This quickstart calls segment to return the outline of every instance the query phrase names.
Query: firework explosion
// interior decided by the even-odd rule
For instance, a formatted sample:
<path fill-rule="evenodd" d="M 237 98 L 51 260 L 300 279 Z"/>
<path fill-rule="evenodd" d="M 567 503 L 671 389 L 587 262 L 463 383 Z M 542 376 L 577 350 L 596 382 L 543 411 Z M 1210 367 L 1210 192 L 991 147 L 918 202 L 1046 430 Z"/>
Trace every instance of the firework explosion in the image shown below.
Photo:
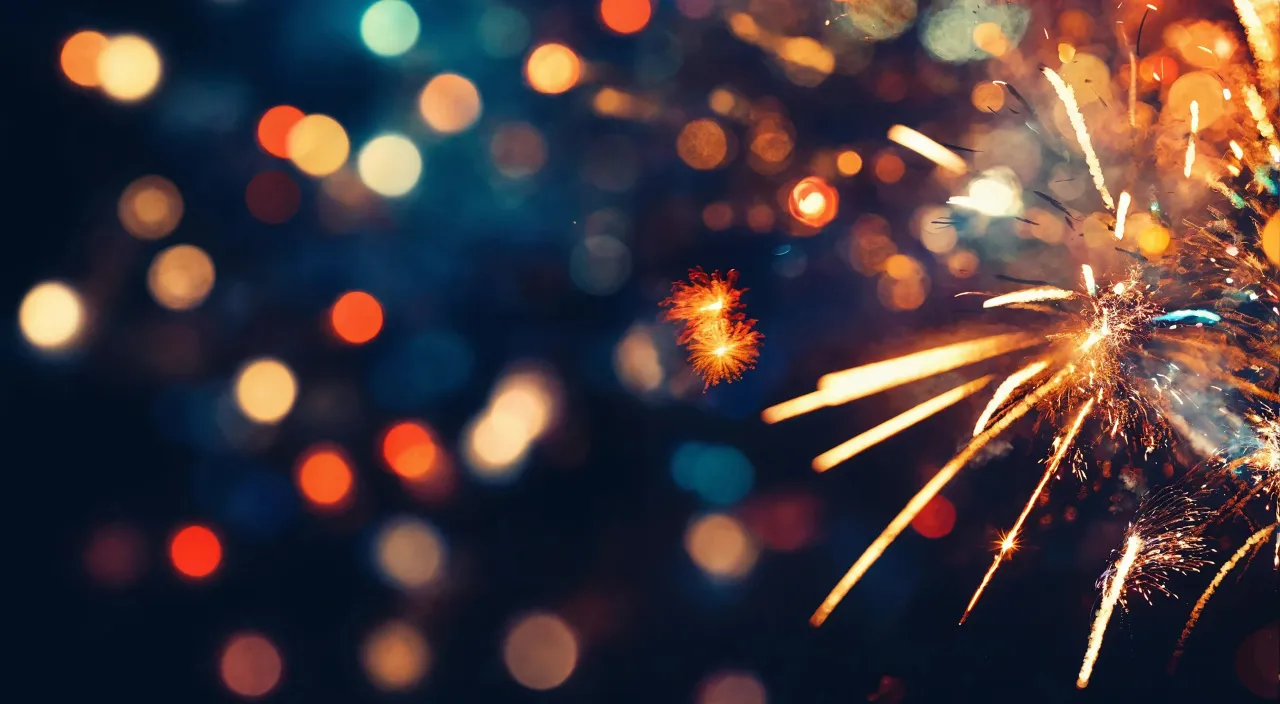
<path fill-rule="evenodd" d="M 730 270 L 722 279 L 718 271 L 707 274 L 700 269 L 690 270 L 688 282 L 674 282 L 670 297 L 661 303 L 667 310 L 665 320 L 682 322 L 684 326 L 678 341 L 687 348 L 692 369 L 703 378 L 707 388 L 722 381 L 731 382 L 740 378 L 745 370 L 753 368 L 758 357 L 761 334 L 754 330 L 755 320 L 748 319 L 742 311 L 741 295 L 747 290 L 735 288 L 738 272 Z"/>

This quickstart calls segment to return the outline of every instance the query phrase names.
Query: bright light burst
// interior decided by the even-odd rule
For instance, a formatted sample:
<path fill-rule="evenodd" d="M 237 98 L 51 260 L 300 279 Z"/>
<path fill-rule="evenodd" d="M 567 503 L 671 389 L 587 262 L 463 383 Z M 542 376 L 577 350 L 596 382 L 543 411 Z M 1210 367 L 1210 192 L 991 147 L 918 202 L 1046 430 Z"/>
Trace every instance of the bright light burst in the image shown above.
<path fill-rule="evenodd" d="M 762 334 L 754 330 L 755 320 L 748 319 L 742 311 L 741 295 L 747 290 L 735 288 L 738 272 L 730 270 L 722 279 L 718 271 L 707 274 L 699 268 L 690 271 L 688 281 L 674 282 L 670 296 L 661 303 L 666 309 L 665 320 L 682 322 L 684 326 L 678 341 L 688 349 L 690 366 L 704 379 L 706 387 L 739 379 L 745 370 L 753 368 L 758 356 Z"/>

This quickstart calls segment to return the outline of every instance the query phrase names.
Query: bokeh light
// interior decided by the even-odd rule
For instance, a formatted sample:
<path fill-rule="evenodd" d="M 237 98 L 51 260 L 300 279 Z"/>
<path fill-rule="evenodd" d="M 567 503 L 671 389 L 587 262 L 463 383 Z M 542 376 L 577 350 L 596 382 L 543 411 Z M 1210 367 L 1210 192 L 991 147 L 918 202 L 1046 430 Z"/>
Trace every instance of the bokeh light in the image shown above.
<path fill-rule="evenodd" d="M 195 579 L 200 579 L 210 576 L 220 565 L 222 558 L 222 548 L 220 540 L 214 532 L 205 526 L 197 525 L 190 525 L 179 530 L 172 538 L 169 545 L 169 556 L 174 569 L 183 576 Z"/>
<path fill-rule="evenodd" d="M 422 520 L 410 517 L 403 517 L 389 520 L 380 530 L 375 540 L 375 562 L 384 579 L 393 586 L 406 591 L 420 590 L 437 582 L 443 575 L 445 563 L 445 547 L 442 539 L 434 527 Z"/>
<path fill-rule="evenodd" d="M 18 316 L 19 327 L 25 339 L 33 346 L 46 351 L 55 351 L 67 348 L 76 342 L 83 328 L 85 317 L 84 306 L 78 293 L 67 284 L 55 281 L 47 281 L 32 287 L 24 297 L 19 307 Z"/>
<path fill-rule="evenodd" d="M 403 621 L 391 621 L 381 625 L 366 637 L 361 650 L 361 662 L 366 674 L 373 685 L 381 691 L 391 692 L 411 689 L 423 679 L 429 670 L 431 662 L 431 651 L 425 638 L 417 628 Z"/>
<path fill-rule="evenodd" d="M 732 505 L 742 499 L 750 492 L 754 479 L 754 470 L 748 459 L 738 450 L 730 446 L 688 442 L 679 446 L 673 454 L 671 461 L 671 472 L 676 484 L 682 488 L 696 493 L 706 502 L 722 506 Z"/>
<path fill-rule="evenodd" d="M 815 175 L 800 180 L 791 190 L 788 199 L 789 210 L 792 217 L 808 227 L 821 228 L 833 220 L 838 212 L 838 192 L 823 179 Z"/>
<path fill-rule="evenodd" d="M 345 342 L 352 344 L 364 344 L 374 339 L 382 328 L 383 322 L 383 310 L 377 299 L 368 293 L 360 291 L 352 291 L 343 294 L 333 305 L 330 312 L 330 324 L 335 335 Z"/>
<path fill-rule="evenodd" d="M 1262 240 L 1262 247 L 1265 254 L 1270 261 L 1280 267 L 1280 212 L 1272 216 L 1263 228 L 1261 236 Z"/>
<path fill-rule="evenodd" d="M 337 446 L 322 444 L 308 449 L 301 457 L 297 466 L 295 479 L 300 492 L 311 504 L 319 508 L 330 509 L 343 506 L 350 497 L 354 481 L 351 465 L 344 452 Z"/>
<path fill-rule="evenodd" d="M 241 368 L 235 380 L 235 398 L 241 412 L 252 421 L 265 424 L 272 424 L 281 421 L 293 407 L 297 393 L 297 381 L 289 367 L 277 359 L 263 358 L 249 362 Z"/>
<path fill-rule="evenodd" d="M 935 539 L 947 536 L 953 529 L 956 519 L 956 510 L 954 504 L 943 496 L 939 495 L 934 497 L 919 513 L 911 523 L 911 527 L 919 534 L 926 538 Z"/>
<path fill-rule="evenodd" d="M 92 581 L 103 586 L 117 588 L 127 587 L 137 582 L 146 567 L 147 550 L 143 534 L 137 529 L 125 524 L 115 523 L 98 527 L 93 531 L 83 554 L 85 571 Z"/>
<path fill-rule="evenodd" d="M 336 120 L 325 115 L 308 115 L 300 120 L 289 130 L 286 142 L 286 149 L 290 159 L 300 171 L 312 176 L 321 177 L 334 173 L 346 163 L 350 149 L 350 143 L 346 131 Z"/>
<path fill-rule="evenodd" d="M 599 8 L 600 19 L 603 25 L 609 29 L 619 34 L 633 34 L 642 30 L 648 23 L 652 13 L 651 0 L 601 0 Z"/>
<path fill-rule="evenodd" d="M 262 697 L 274 690 L 281 680 L 283 665 L 279 652 L 273 643 L 260 633 L 244 632 L 232 636 L 223 649 L 219 664 L 219 672 L 225 686 L 232 692 L 244 698 L 254 699 Z"/>
<path fill-rule="evenodd" d="M 427 476 L 436 468 L 440 452 L 431 432 L 425 424 L 415 421 L 402 421 L 391 426 L 383 436 L 381 444 L 381 456 L 394 473 L 406 479 L 419 479 Z"/>
<path fill-rule="evenodd" d="M 199 306 L 206 298 L 212 289 L 215 279 L 214 265 L 208 254 L 198 247 L 184 244 L 171 247 L 157 254 L 148 270 L 147 281 L 150 293 L 160 305 L 171 310 L 186 310 Z"/>
<path fill-rule="evenodd" d="M 438 75 L 429 81 L 420 94 L 418 104 L 420 114 L 428 126 L 440 133 L 451 134 L 466 130 L 478 120 L 482 110 L 482 100 L 476 87 L 468 78 L 455 74 L 447 73 Z"/>
<path fill-rule="evenodd" d="M 708 575 L 718 580 L 737 580 L 747 575 L 756 562 L 758 551 L 744 525 L 736 518 L 723 514 L 710 514 L 697 519 L 689 525 L 685 537 L 685 548 L 694 563 Z"/>
<path fill-rule="evenodd" d="M 545 164 L 547 156 L 546 144 L 541 132 L 531 125 L 524 123 L 508 123 L 496 130 L 490 144 L 490 154 L 496 168 L 505 177 L 515 179 L 528 177 L 537 173 Z"/>
<path fill-rule="evenodd" d="M 108 43 L 107 37 L 97 31 L 83 30 L 70 36 L 63 45 L 60 55 L 60 66 L 65 76 L 75 84 L 84 87 L 97 87 L 101 83 L 98 70 L 98 63 L 101 53 Z"/>
<path fill-rule="evenodd" d="M 297 213 L 301 203 L 301 191 L 294 179 L 284 172 L 272 170 L 260 173 L 254 176 L 247 185 L 245 193 L 246 206 L 255 218 L 267 224 L 277 225 L 285 223 Z"/>
<path fill-rule="evenodd" d="M 304 118 L 305 114 L 297 108 L 287 105 L 280 105 L 268 109 L 259 120 L 256 134 L 259 144 L 263 150 L 272 155 L 281 158 L 288 158 L 288 137 L 290 132 L 296 124 Z"/>
<path fill-rule="evenodd" d="M 564 44 L 548 43 L 539 46 L 531 52 L 526 62 L 525 71 L 526 78 L 531 86 L 538 92 L 549 94 L 558 94 L 566 92 L 576 85 L 581 75 L 581 61 L 575 52 Z"/>
<path fill-rule="evenodd" d="M 118 203 L 118 216 L 125 230 L 139 239 L 150 240 L 162 238 L 173 232 L 180 222 L 184 212 L 183 200 L 176 186 L 169 180 L 159 176 L 146 176 L 133 181 L 123 192 Z"/>
<path fill-rule="evenodd" d="M 728 138 L 723 128 L 714 119 L 702 118 L 687 123 L 677 138 L 677 153 L 684 162 L 693 168 L 701 170 L 715 169 L 725 163 L 728 156 Z"/>
<path fill-rule="evenodd" d="M 422 173 L 423 163 L 421 154 L 415 144 L 404 136 L 396 134 L 386 134 L 373 139 L 362 148 L 358 156 L 357 167 L 361 180 L 370 190 L 387 197 L 397 197 L 408 193 L 417 183 Z"/>
<path fill-rule="evenodd" d="M 532 613 L 521 618 L 508 631 L 503 646 L 503 659 L 508 671 L 517 682 L 532 690 L 550 690 L 562 685 L 572 674 L 577 664 L 579 653 L 577 636 L 565 621 L 556 615 L 547 613 Z"/>
<path fill-rule="evenodd" d="M 856 151 L 850 150 L 844 150 L 838 155 L 836 163 L 837 168 L 841 175 L 848 177 L 856 175 L 863 169 L 863 159 Z"/>
<path fill-rule="evenodd" d="M 110 97 L 122 102 L 134 102 L 144 99 L 155 90 L 160 81 L 162 73 L 161 58 L 153 45 L 144 38 L 134 35 L 123 35 L 109 39 L 98 55 L 97 70 L 101 89 Z"/>
<path fill-rule="evenodd" d="M 709 676 L 700 684 L 696 700 L 698 704 L 767 704 L 766 690 L 761 682 L 752 673 L 737 671 L 721 671 Z"/>
<path fill-rule="evenodd" d="M 389 57 L 397 56 L 405 53 L 416 43 L 420 30 L 420 20 L 412 6 L 402 0 L 380 0 L 371 5 L 361 17 L 360 27 L 361 38 L 370 51 L 380 56 Z"/>

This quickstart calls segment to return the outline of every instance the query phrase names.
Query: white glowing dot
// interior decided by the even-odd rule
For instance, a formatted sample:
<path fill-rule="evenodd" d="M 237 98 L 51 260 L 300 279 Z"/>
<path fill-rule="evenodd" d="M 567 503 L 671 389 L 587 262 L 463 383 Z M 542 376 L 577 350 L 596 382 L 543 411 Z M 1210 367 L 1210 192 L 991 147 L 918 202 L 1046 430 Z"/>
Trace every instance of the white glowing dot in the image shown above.
<path fill-rule="evenodd" d="M 82 328 L 84 313 L 82 301 L 74 289 L 62 282 L 44 282 L 33 287 L 22 300 L 19 310 L 19 326 L 23 335 L 29 343 L 40 349 L 53 351 L 65 348 L 75 342 Z"/>

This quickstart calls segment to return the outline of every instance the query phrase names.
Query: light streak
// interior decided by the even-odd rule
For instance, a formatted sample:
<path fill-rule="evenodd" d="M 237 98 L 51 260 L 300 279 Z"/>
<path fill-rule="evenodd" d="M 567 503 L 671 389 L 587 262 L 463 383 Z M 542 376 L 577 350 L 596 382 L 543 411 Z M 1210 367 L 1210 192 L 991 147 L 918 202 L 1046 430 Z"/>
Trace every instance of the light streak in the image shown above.
<path fill-rule="evenodd" d="M 989 385 L 995 376 L 988 375 L 955 388 L 924 402 L 901 414 L 863 433 L 820 455 L 813 460 L 812 467 L 819 472 L 823 472 L 841 463 L 908 428 L 950 407 Z"/>
<path fill-rule="evenodd" d="M 1086 289 L 1090 296 L 1096 296 L 1097 292 L 1096 282 L 1093 270 L 1091 266 L 1085 263 L 1082 267 L 1082 274 Z"/>
<path fill-rule="evenodd" d="M 972 435 L 976 436 L 982 432 L 994 414 L 1014 392 L 1024 384 L 1039 374 L 1048 367 L 1048 361 L 1041 360 L 1030 364 L 1015 372 L 1005 379 L 997 389 L 977 421 Z"/>
<path fill-rule="evenodd" d="M 1210 311 L 1195 309 L 1189 309 L 1185 310 L 1177 310 L 1152 318 L 1152 322 L 1161 323 L 1176 323 L 1189 320 L 1199 324 L 1215 324 L 1221 322 L 1222 317 L 1219 315 Z"/>
<path fill-rule="evenodd" d="M 1023 303 L 1072 299 L 1076 294 L 1071 291 L 1054 287 L 1038 287 L 1040 288 L 1026 289 L 993 297 L 983 302 L 983 308 L 988 309 Z"/>
<path fill-rule="evenodd" d="M 1267 108 L 1262 97 L 1254 86 L 1246 84 L 1243 90 L 1245 104 L 1256 124 L 1258 132 L 1268 143 L 1268 148 L 1273 161 L 1280 163 L 1280 141 L 1278 141 L 1276 129 L 1267 114 Z"/>
<path fill-rule="evenodd" d="M 1100 162 L 1094 150 L 1088 130 L 1072 89 L 1055 71 L 1048 67 L 1043 67 L 1042 70 L 1052 85 L 1066 108 L 1068 116 L 1084 154 L 1096 188 L 1100 194 L 1106 207 L 1110 210 L 1115 210 L 1115 204 L 1105 182 Z"/>
<path fill-rule="evenodd" d="M 1043 343 L 1043 337 L 1024 333 L 1005 333 L 997 335 L 950 344 L 891 359 L 825 375 L 818 380 L 818 388 L 829 393 L 829 400 L 836 399 L 841 403 L 854 400 L 931 376 Z"/>
<path fill-rule="evenodd" d="M 1257 61 L 1257 70 L 1265 85 L 1269 84 L 1273 92 L 1280 90 L 1280 69 L 1277 65 L 1277 48 L 1274 42 L 1274 29 L 1266 26 L 1259 15 L 1253 0 L 1235 0 L 1235 7 L 1250 47 Z"/>
<path fill-rule="evenodd" d="M 1199 106 L 1197 101 L 1192 100 L 1190 104 L 1190 132 L 1185 160 L 1184 173 L 1184 178 L 1190 178 L 1194 161 L 1196 156 L 1196 138 L 1199 127 Z"/>
<path fill-rule="evenodd" d="M 1117 209 L 1116 218 L 1115 235 L 1118 240 L 1122 240 L 1125 232 L 1125 224 L 1131 200 L 1130 194 L 1126 191 L 1122 191 L 1120 195 Z"/>
<path fill-rule="evenodd" d="M 958 175 L 962 175 L 968 172 L 968 166 L 964 160 L 952 151 L 922 133 L 903 125 L 894 125 L 888 131 L 888 139 L 923 156 L 941 167 Z"/>
<path fill-rule="evenodd" d="M 1126 548 L 1109 582 L 1101 605 L 1092 627 L 1087 650 L 1075 685 L 1080 689 L 1087 688 L 1095 662 L 1100 650 L 1107 625 L 1115 606 L 1118 602 L 1124 587 L 1124 583 L 1142 545 L 1141 538 L 1132 534 L 1128 539 Z"/>

